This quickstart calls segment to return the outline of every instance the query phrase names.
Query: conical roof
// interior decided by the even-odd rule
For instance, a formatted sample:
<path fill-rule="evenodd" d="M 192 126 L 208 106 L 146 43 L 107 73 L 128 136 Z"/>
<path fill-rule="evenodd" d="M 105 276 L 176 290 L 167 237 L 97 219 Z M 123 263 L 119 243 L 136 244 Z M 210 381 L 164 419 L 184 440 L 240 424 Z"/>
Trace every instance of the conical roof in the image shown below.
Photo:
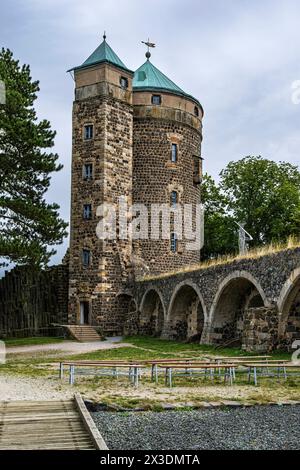
<path fill-rule="evenodd" d="M 96 65 L 102 63 L 109 63 L 114 65 L 125 70 L 130 71 L 121 60 L 109 45 L 106 41 L 105 36 L 103 41 L 89 57 L 79 66 L 74 67 L 68 71 L 81 69 Z"/>
<path fill-rule="evenodd" d="M 135 71 L 133 79 L 133 91 L 164 91 L 179 95 L 185 97 L 190 98 L 201 106 L 198 100 L 186 93 L 177 85 L 149 61 L 151 60 L 145 60 L 147 61 L 143 64 Z"/>
<path fill-rule="evenodd" d="M 138 68 L 134 74 L 133 83 L 133 90 L 144 89 L 151 89 L 166 90 L 179 93 L 184 95 L 184 91 L 165 75 L 148 60 L 142 65 L 142 66 Z"/>

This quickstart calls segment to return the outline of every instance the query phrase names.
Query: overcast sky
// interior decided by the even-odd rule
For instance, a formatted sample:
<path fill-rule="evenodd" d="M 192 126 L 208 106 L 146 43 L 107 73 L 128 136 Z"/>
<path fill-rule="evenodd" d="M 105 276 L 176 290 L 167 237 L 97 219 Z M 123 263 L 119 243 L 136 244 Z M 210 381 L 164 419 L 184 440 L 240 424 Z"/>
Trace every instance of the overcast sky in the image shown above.
<path fill-rule="evenodd" d="M 221 169 L 229 162 L 250 154 L 263 156 L 277 161 L 284 160 L 296 164 L 300 163 L 300 106 L 292 103 L 292 83 L 300 78 L 300 0 L 91 0 L 2 0 L 0 6 L 0 31 L 1 45 L 10 48 L 21 62 L 30 64 L 33 78 L 40 80 L 41 89 L 37 103 L 39 118 L 48 118 L 57 133 L 55 150 L 59 153 L 64 169 L 54 177 L 47 198 L 60 204 L 62 218 L 69 219 L 71 146 L 71 114 L 73 95 L 73 82 L 66 70 L 83 62 L 100 43 L 105 29 L 108 42 L 128 68 L 135 70 L 145 61 L 144 48 L 140 41 L 149 38 L 158 45 L 152 52 L 152 62 L 185 91 L 200 99 L 205 113 L 203 124 L 204 133 L 203 150 L 206 171 L 216 178 Z M 52 262 L 60 261 L 67 246 L 66 241 Z"/>

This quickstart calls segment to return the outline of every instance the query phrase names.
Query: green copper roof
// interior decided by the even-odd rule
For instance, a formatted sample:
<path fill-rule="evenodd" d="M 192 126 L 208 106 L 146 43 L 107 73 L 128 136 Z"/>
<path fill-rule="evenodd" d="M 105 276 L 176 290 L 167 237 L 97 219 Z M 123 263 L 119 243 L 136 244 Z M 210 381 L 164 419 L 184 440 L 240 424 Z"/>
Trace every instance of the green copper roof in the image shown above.
<path fill-rule="evenodd" d="M 148 60 L 142 65 L 142 66 L 138 68 L 134 74 L 133 83 L 133 90 L 144 89 L 155 89 L 172 91 L 180 94 L 184 94 L 183 90 L 179 87 L 165 75 L 159 70 Z"/>
<path fill-rule="evenodd" d="M 144 64 L 135 71 L 133 79 L 133 91 L 165 91 L 190 98 L 196 102 L 200 104 L 196 99 L 186 93 L 178 86 L 158 69 L 148 60 Z"/>
<path fill-rule="evenodd" d="M 67 71 L 73 70 L 77 70 L 92 66 L 101 63 L 110 63 L 119 67 L 126 70 L 129 70 L 117 55 L 108 44 L 104 38 L 103 42 L 99 45 L 95 51 L 84 61 L 82 65 L 73 68 Z"/>

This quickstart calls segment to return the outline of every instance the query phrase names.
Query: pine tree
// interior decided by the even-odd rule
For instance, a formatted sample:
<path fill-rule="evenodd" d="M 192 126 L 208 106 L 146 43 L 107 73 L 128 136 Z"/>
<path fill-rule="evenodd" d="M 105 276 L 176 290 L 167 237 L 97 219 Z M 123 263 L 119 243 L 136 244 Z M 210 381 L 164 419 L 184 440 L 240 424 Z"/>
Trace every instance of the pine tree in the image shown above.
<path fill-rule="evenodd" d="M 57 163 L 58 155 L 49 151 L 54 144 L 55 133 L 47 120 L 38 121 L 34 105 L 39 89 L 39 81 L 32 81 L 29 65 L 20 66 L 18 61 L 14 59 L 11 51 L 3 48 L 0 54 L 0 80 L 4 81 L 6 92 L 6 99 L 5 104 L 0 104 L 0 257 L 6 261 L 21 264 L 45 265 L 55 252 L 53 245 L 62 243 L 63 239 L 66 235 L 67 224 L 59 217 L 57 204 L 48 204 L 45 199 L 45 194 L 49 187 L 51 173 L 60 171 L 63 166 Z"/>

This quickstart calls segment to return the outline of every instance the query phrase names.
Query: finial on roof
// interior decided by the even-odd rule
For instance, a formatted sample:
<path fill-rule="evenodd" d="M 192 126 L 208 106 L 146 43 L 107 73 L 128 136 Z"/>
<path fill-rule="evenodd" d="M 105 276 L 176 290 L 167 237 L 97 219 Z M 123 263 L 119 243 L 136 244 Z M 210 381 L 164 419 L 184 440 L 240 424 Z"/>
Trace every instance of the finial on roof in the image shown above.
<path fill-rule="evenodd" d="M 147 46 L 147 51 L 145 55 L 146 55 L 147 60 L 149 60 L 151 56 L 150 50 L 149 49 L 150 47 L 153 48 L 155 47 L 155 43 L 150 42 L 150 41 L 149 37 L 147 42 L 143 41 L 140 41 Z"/>
<path fill-rule="evenodd" d="M 105 42 L 106 40 L 106 32 L 104 30 L 103 38 Z"/>

